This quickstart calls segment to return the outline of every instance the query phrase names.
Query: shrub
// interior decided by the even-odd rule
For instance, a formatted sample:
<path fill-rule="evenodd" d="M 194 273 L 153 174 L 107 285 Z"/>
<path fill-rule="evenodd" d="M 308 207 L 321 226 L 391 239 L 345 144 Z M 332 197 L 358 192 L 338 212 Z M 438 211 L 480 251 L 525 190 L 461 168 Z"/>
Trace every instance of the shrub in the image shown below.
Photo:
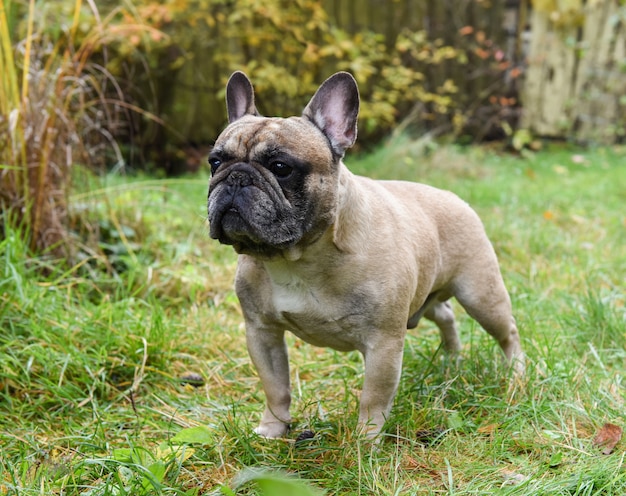
<path fill-rule="evenodd" d="M 457 2 L 430 0 L 422 5 L 415 4 L 402 15 L 404 7 L 383 5 L 374 1 L 333 4 L 317 0 L 274 0 L 229 2 L 221 0 L 185 0 L 157 4 L 150 0 L 133 0 L 137 15 L 164 35 L 120 39 L 106 67 L 124 82 L 127 94 L 140 106 L 147 107 L 167 121 L 169 129 L 138 121 L 135 130 L 144 160 L 171 172 L 173 163 L 187 160 L 182 148 L 188 144 L 209 145 L 227 122 L 223 100 L 225 81 L 233 70 L 245 70 L 253 80 L 261 112 L 267 115 L 298 115 L 321 81 L 336 70 L 350 71 L 358 80 L 362 98 L 359 144 L 374 143 L 402 123 L 441 133 L 469 134 L 478 139 L 490 136 L 503 120 L 515 125 L 517 102 L 513 83 L 519 70 L 512 65 L 510 50 L 504 45 L 503 8 L 471 2 L 459 9 Z M 141 58 L 127 56 L 138 52 L 145 55 Z M 362 9 L 374 11 L 358 15 Z M 103 2 L 111 8 L 115 2 Z"/>

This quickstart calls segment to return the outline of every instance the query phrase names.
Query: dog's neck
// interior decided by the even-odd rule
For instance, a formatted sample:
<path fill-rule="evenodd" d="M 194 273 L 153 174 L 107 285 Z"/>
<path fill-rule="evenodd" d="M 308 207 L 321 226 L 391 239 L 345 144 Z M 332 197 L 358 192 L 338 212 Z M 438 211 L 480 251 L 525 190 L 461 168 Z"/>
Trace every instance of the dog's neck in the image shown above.
<path fill-rule="evenodd" d="M 361 191 L 353 173 L 341 162 L 339 169 L 338 196 L 340 200 L 337 209 L 334 223 L 332 227 L 334 244 L 340 252 L 350 254 L 358 252 L 366 244 L 370 234 L 371 225 L 368 206 L 364 196 Z"/>

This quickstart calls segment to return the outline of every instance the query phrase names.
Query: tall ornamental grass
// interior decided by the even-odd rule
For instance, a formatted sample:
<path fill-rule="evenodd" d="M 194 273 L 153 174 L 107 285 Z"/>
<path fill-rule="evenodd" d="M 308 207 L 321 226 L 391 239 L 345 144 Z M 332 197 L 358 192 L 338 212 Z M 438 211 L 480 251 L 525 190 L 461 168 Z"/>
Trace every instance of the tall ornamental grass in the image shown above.
<path fill-rule="evenodd" d="M 145 28 L 127 12 L 117 8 L 102 18 L 93 0 L 68 0 L 52 7 L 44 2 L 29 0 L 25 3 L 2 0 L 0 4 L 0 163 L 0 233 L 10 222 L 23 235 L 31 252 L 65 258 L 72 257 L 74 249 L 68 211 L 68 196 L 72 182 L 72 168 L 75 163 L 96 168 L 122 161 L 121 154 L 115 140 L 116 134 L 124 124 L 130 106 L 126 105 L 116 82 L 106 68 L 106 45 Z"/>

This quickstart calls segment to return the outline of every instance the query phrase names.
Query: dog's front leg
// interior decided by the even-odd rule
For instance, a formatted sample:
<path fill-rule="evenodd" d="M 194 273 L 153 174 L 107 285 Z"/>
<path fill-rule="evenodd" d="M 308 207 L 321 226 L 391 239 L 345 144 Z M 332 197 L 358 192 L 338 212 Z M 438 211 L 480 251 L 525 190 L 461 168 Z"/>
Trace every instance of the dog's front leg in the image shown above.
<path fill-rule="evenodd" d="M 400 379 L 402 365 L 404 338 L 399 338 L 377 339 L 377 343 L 370 344 L 364 354 L 365 364 L 365 375 L 360 404 L 359 423 L 360 430 L 369 438 L 374 438 L 379 434 L 390 412 Z"/>
<path fill-rule="evenodd" d="M 276 332 L 259 329 L 248 324 L 246 331 L 246 337 L 249 354 L 256 368 L 266 395 L 266 407 L 260 423 L 255 432 L 262 436 L 270 438 L 278 438 L 283 436 L 287 433 L 291 420 L 289 409 L 291 400 L 288 357 L 287 349 L 284 337 L 284 331 Z"/>

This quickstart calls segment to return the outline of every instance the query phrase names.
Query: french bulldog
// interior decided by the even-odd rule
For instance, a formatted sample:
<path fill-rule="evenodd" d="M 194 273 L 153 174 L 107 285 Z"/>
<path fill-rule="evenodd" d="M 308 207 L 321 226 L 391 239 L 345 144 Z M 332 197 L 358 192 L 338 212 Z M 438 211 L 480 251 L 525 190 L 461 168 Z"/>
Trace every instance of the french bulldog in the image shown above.
<path fill-rule="evenodd" d="M 439 327 L 443 348 L 456 353 L 462 348 L 449 299 L 453 297 L 497 341 L 511 367 L 520 375 L 524 369 L 524 357 L 508 294 L 502 279 L 495 252 L 476 213 L 454 194 L 422 184 L 400 181 L 378 181 L 352 174 L 342 161 L 345 152 L 356 140 L 360 97 L 355 79 L 347 72 L 336 73 L 322 84 L 299 117 L 279 118 L 261 116 L 256 109 L 253 86 L 244 73 L 234 72 L 227 83 L 226 98 L 229 124 L 217 139 L 209 157 L 212 175 L 208 193 L 209 236 L 232 247 L 239 254 L 235 285 L 245 318 L 247 347 L 265 392 L 267 405 L 255 433 L 270 438 L 284 437 L 290 427 L 290 378 L 285 333 L 286 329 L 308 343 L 342 351 L 357 350 L 364 356 L 364 383 L 360 399 L 359 428 L 369 439 L 378 436 L 389 414 L 400 379 L 405 334 L 424 316 Z"/>

